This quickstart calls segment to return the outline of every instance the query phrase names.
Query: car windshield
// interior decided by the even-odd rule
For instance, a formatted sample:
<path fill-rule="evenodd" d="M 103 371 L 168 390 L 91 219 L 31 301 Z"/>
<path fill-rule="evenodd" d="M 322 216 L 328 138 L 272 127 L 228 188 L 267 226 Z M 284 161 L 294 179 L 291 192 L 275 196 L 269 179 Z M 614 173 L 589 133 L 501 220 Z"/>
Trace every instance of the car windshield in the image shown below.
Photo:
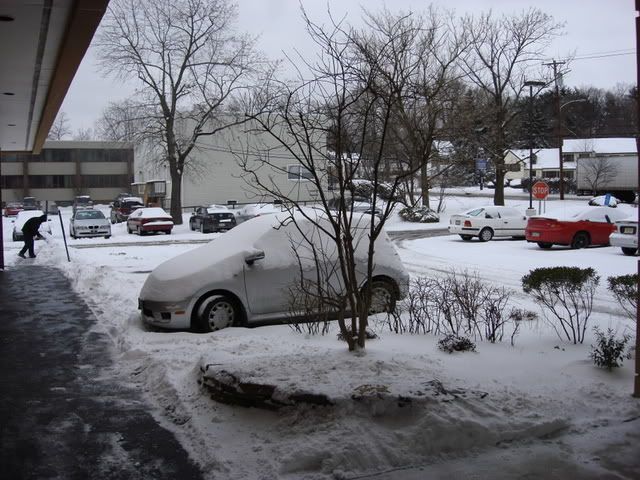
<path fill-rule="evenodd" d="M 98 219 L 103 219 L 105 218 L 102 212 L 95 210 L 90 210 L 86 211 L 76 212 L 76 220 Z"/>

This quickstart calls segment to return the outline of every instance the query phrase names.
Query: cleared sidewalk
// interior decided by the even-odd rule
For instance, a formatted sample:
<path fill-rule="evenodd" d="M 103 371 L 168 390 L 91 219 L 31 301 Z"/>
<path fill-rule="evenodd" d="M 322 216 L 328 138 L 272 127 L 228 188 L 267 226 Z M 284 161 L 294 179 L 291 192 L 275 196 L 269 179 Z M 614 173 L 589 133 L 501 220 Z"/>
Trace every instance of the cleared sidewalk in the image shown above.
<path fill-rule="evenodd" d="M 150 414 L 150 408 L 139 393 L 116 378 L 111 359 L 111 341 L 106 335 L 90 330 L 97 320 L 82 299 L 77 296 L 62 273 L 51 267 L 26 265 L 22 262 L 0 273 L 0 414 L 0 478 L 12 479 L 45 478 L 83 479 L 200 479 L 202 475 L 172 434 L 157 423 Z"/>

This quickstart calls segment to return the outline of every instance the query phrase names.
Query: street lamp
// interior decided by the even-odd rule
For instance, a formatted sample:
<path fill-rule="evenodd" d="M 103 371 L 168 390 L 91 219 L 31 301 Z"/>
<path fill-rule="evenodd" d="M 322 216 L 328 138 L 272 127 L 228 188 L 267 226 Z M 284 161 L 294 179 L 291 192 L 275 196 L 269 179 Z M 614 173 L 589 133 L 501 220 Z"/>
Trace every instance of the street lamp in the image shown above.
<path fill-rule="evenodd" d="M 563 146 L 562 123 L 562 115 L 561 113 L 563 108 L 571 104 L 581 102 L 585 102 L 589 100 L 585 98 L 582 98 L 569 101 L 563 104 L 558 107 L 557 132 L 558 142 L 560 175 L 559 186 L 560 200 L 564 200 L 564 179 L 563 156 Z M 558 96 L 558 105 L 559 103 L 559 94 Z"/>
<path fill-rule="evenodd" d="M 533 207 L 532 206 L 532 193 L 533 171 L 532 167 L 533 161 L 533 131 L 532 133 L 533 125 L 533 87 L 537 87 L 541 88 L 547 85 L 545 82 L 537 81 L 525 81 L 524 86 L 529 88 L 529 159 L 529 209 L 526 214 L 532 214 Z"/>

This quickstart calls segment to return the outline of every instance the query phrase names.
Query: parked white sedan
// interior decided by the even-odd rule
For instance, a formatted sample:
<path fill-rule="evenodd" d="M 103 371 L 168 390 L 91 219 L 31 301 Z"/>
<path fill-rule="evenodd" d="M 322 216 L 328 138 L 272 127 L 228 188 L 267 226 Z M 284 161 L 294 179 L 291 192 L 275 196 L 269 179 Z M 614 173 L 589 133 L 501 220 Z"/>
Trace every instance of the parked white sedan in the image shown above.
<path fill-rule="evenodd" d="M 296 222 L 288 221 L 288 213 L 261 216 L 243 223 L 207 244 L 184 253 L 160 265 L 147 277 L 139 296 L 139 307 L 142 311 L 142 319 L 147 323 L 168 329 L 182 329 L 193 328 L 199 331 L 209 332 L 233 325 L 249 325 L 288 318 L 293 313 L 292 301 L 298 300 L 293 293 L 302 280 L 309 282 L 317 281 L 319 273 L 313 254 L 320 254 L 319 261 L 323 272 L 336 272 L 337 255 L 335 244 L 325 232 L 306 219 L 296 216 Z M 376 240 L 371 302 L 374 312 L 394 309 L 396 300 L 404 297 L 408 289 L 409 276 L 384 230 Z M 358 281 L 363 286 L 367 277 L 366 267 L 368 228 L 354 226 L 354 237 L 361 239 L 355 252 Z M 343 294 L 342 277 L 336 273 L 331 273 L 329 279 L 323 279 L 322 291 Z M 326 218 L 318 221 L 328 222 Z"/>
<path fill-rule="evenodd" d="M 69 235 L 73 238 L 103 236 L 108 239 L 111 235 L 111 226 L 109 221 L 101 211 L 90 209 L 78 208 L 72 216 L 69 223 Z"/>
<path fill-rule="evenodd" d="M 527 221 L 527 217 L 523 213 L 512 207 L 500 206 L 487 206 L 483 207 L 477 207 L 460 214 L 452 215 L 450 219 L 450 223 L 448 227 L 450 233 L 460 235 L 461 238 L 466 241 L 470 240 L 474 237 L 478 237 L 480 241 L 486 242 L 495 237 L 511 237 L 524 239 Z"/>
<path fill-rule="evenodd" d="M 609 239 L 610 245 L 620 247 L 622 251 L 625 255 L 636 255 L 638 251 L 638 223 L 637 218 L 628 218 L 626 219 L 615 222 L 615 231 L 610 235 Z"/>

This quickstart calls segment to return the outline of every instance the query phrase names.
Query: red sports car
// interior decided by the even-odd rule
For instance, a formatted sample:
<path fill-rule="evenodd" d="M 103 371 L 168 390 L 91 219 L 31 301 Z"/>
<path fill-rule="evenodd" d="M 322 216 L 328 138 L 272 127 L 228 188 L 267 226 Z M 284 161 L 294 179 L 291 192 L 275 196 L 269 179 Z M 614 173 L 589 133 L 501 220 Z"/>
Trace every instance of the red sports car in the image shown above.
<path fill-rule="evenodd" d="M 532 217 L 528 220 L 525 231 L 526 241 L 537 243 L 540 248 L 548 249 L 555 245 L 568 245 L 575 249 L 584 248 L 591 245 L 609 245 L 609 235 L 615 230 L 614 222 L 630 216 L 630 211 L 622 206 L 614 208 L 610 207 L 589 207 L 573 209 L 566 209 L 560 212 Z"/>
<path fill-rule="evenodd" d="M 174 223 L 171 216 L 161 208 L 157 207 L 151 207 L 147 208 L 139 208 L 129 215 L 127 222 L 127 229 L 128 233 L 136 233 L 140 235 L 151 232 L 163 232 L 167 234 L 171 233 Z"/>

